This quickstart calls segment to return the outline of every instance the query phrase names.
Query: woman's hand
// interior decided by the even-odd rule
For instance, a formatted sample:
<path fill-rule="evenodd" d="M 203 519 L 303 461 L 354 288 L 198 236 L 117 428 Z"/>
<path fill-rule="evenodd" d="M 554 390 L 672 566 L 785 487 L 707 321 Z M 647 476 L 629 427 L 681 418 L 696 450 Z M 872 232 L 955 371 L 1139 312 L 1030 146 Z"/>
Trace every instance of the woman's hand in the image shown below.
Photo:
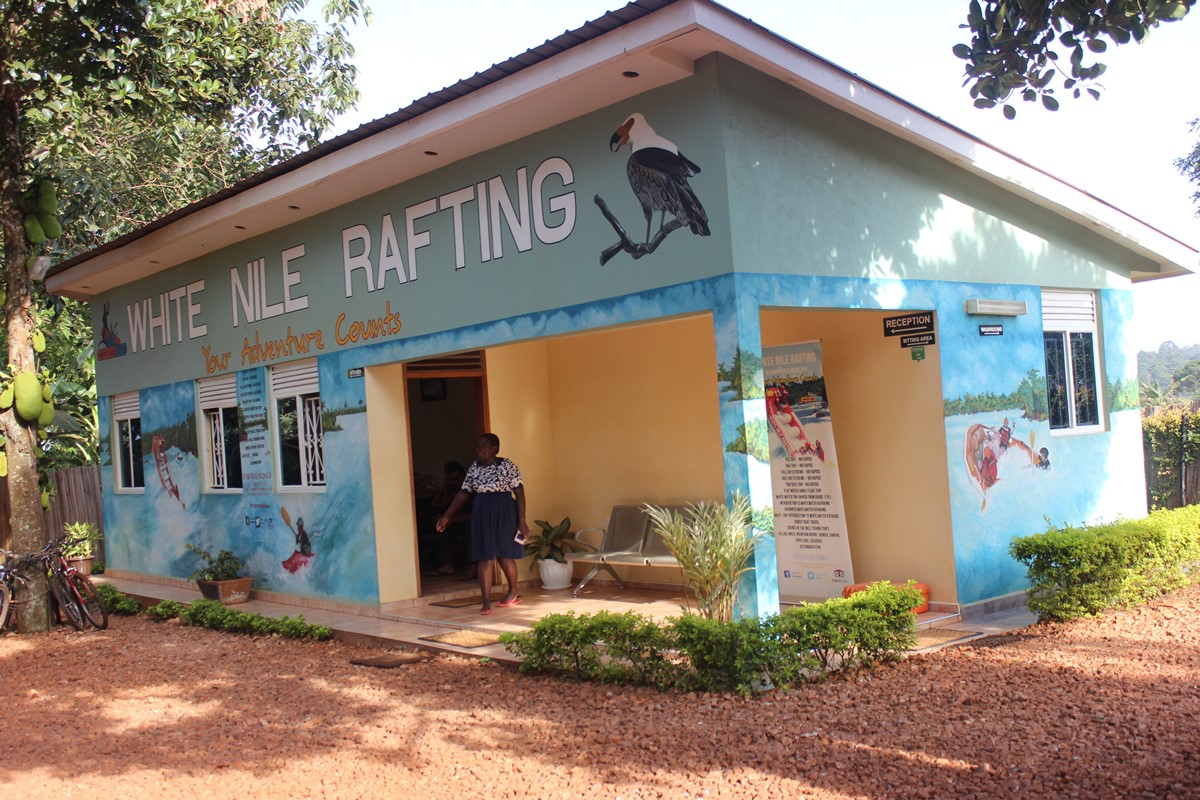
<path fill-rule="evenodd" d="M 517 529 L 524 537 L 528 537 L 530 533 L 530 529 L 528 523 L 523 519 L 519 521 Z"/>
<path fill-rule="evenodd" d="M 448 524 L 448 520 L 445 514 L 437 519 L 435 526 L 437 533 L 443 533 L 446 528 Z"/>

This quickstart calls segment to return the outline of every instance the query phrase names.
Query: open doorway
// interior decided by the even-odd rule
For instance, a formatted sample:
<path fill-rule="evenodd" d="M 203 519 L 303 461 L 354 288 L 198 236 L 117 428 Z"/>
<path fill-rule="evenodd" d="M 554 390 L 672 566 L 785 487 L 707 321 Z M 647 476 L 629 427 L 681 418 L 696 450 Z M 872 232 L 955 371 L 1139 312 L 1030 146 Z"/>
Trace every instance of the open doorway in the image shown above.
<path fill-rule="evenodd" d="M 482 352 L 475 352 L 414 362 L 406 364 L 409 434 L 414 481 L 418 560 L 422 595 L 443 594 L 462 588 L 459 579 L 474 580 L 474 570 L 469 561 L 469 527 L 464 519 L 456 521 L 443 535 L 435 532 L 435 522 L 455 495 L 472 460 L 478 435 L 486 430 L 485 373 Z"/>

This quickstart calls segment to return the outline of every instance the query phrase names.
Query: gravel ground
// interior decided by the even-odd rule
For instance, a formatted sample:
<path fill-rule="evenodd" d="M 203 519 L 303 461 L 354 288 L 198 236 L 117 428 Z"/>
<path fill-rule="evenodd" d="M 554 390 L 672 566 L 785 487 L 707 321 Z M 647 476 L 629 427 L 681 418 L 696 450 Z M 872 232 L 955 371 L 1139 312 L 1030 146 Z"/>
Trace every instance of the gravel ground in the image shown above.
<path fill-rule="evenodd" d="M 797 798 L 1200 797 L 1200 586 L 1137 609 L 1065 624 L 1048 624 L 908 658 L 902 663 L 755 700 L 566 683 L 448 654 L 391 670 L 352 666 L 349 661 L 381 652 L 343 644 L 256 639 L 118 617 L 109 631 L 0 637 L 0 695 L 5 698 L 0 737 L 0 783 L 11 797 L 162 798 L 553 798 L 730 797 Z"/>

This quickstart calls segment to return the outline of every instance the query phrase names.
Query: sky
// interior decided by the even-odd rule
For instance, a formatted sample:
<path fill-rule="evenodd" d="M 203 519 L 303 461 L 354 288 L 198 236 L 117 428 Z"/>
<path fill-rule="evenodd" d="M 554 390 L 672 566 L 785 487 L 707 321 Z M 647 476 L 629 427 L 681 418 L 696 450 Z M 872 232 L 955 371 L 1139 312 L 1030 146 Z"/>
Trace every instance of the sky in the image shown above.
<path fill-rule="evenodd" d="M 1017 119 L 1006 121 L 998 111 L 976 110 L 962 82 L 963 62 L 952 55 L 952 46 L 969 38 L 959 27 L 965 20 L 967 0 L 861 0 L 833 3 L 824 0 L 726 0 L 725 6 L 839 66 L 1003 150 L 1085 190 L 1187 244 L 1200 249 L 1200 222 L 1192 196 L 1196 190 L 1172 165 L 1189 152 L 1200 135 L 1189 130 L 1190 121 L 1200 117 L 1200 100 L 1191 84 L 1196 52 L 1200 50 L 1200 10 L 1180 22 L 1157 27 L 1143 44 L 1112 47 L 1101 58 L 1109 67 L 1101 82 L 1102 99 L 1064 100 L 1058 112 L 1043 111 L 1040 104 L 1017 102 Z M 380 117 L 625 4 L 617 0 L 448 0 L 426 4 L 403 0 L 373 0 L 373 22 L 352 32 L 361 98 L 356 109 L 339 120 L 335 134 Z M 1154 351 L 1166 340 L 1181 345 L 1200 344 L 1200 275 L 1141 283 L 1135 287 L 1134 347 Z"/>

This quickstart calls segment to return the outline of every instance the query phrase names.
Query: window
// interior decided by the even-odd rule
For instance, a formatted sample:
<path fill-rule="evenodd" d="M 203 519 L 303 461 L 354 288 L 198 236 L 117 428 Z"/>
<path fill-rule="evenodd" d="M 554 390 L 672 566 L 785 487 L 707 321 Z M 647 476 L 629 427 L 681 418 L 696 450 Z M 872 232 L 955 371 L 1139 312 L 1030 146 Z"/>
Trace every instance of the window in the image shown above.
<path fill-rule="evenodd" d="M 316 359 L 271 367 L 270 381 L 274 420 L 277 434 L 276 462 L 281 487 L 324 487 L 325 481 L 322 422 Z"/>
<path fill-rule="evenodd" d="M 1094 292 L 1043 290 L 1042 299 L 1047 398 L 1050 429 L 1055 430 L 1097 428 L 1101 426 L 1099 387 L 1096 352 L 1097 325 L 1095 296 Z"/>
<path fill-rule="evenodd" d="M 140 416 L 140 397 L 136 391 L 114 395 L 112 401 L 114 448 L 114 456 L 113 461 L 116 472 L 117 491 L 134 491 L 144 489 L 144 478 L 143 455 Z"/>
<path fill-rule="evenodd" d="M 228 374 L 220 377 L 198 381 L 197 391 L 201 414 L 203 433 L 204 474 L 205 488 L 211 491 L 241 490 L 242 486 L 240 443 L 240 429 L 237 402 L 236 374 Z"/>

